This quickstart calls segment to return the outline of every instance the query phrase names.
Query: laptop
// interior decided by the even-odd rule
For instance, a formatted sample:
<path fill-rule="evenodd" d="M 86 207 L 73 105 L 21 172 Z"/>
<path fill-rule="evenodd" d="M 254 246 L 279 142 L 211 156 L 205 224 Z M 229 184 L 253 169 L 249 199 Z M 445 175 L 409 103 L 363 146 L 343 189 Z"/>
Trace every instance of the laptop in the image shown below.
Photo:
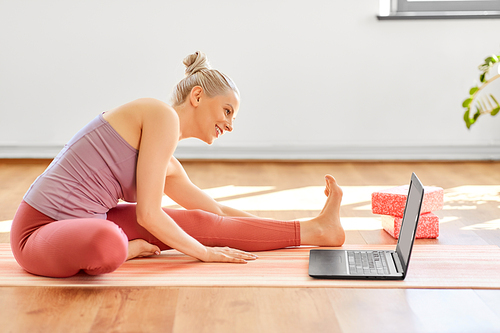
<path fill-rule="evenodd" d="M 403 280 L 407 272 L 419 218 L 424 194 L 424 187 L 414 172 L 413 172 L 410 184 L 400 231 L 396 248 L 395 250 L 359 250 L 315 249 L 310 251 L 309 262 L 309 275 L 314 278 L 337 279 L 380 279 Z"/>

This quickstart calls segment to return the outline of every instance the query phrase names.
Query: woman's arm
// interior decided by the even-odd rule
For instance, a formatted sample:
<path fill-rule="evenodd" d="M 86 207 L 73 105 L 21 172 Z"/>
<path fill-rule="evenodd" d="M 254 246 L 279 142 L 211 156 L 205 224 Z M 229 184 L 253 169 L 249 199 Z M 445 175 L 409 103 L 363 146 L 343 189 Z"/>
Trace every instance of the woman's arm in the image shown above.
<path fill-rule="evenodd" d="M 165 182 L 164 191 L 165 194 L 181 206 L 187 209 L 199 209 L 222 216 L 256 217 L 253 215 L 246 212 L 220 204 L 194 184 L 193 184 L 179 161 L 174 157 L 172 157 L 169 164 L 168 175 Z"/>
<path fill-rule="evenodd" d="M 179 136 L 179 119 L 174 109 L 159 101 L 149 100 L 138 106 L 137 111 L 140 115 L 141 134 L 137 167 L 137 219 L 139 224 L 145 228 L 161 241 L 169 246 L 189 255 L 204 261 L 243 262 L 247 259 L 254 259 L 253 255 L 237 250 L 206 247 L 182 230 L 162 209 L 161 202 L 169 162 L 176 147 Z"/>

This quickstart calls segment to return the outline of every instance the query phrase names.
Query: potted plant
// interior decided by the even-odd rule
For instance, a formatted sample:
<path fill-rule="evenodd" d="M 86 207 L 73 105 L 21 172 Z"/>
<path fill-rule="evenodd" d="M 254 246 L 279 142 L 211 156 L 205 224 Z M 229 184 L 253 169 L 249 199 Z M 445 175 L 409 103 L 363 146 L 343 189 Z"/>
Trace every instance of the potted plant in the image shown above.
<path fill-rule="evenodd" d="M 475 123 L 480 116 L 484 114 L 489 114 L 494 117 L 500 110 L 499 97 L 498 99 L 491 93 L 486 88 L 491 85 L 491 83 L 500 78 L 500 66 L 498 66 L 500 55 L 493 55 L 486 58 L 483 64 L 479 65 L 480 75 L 480 84 L 475 86 L 470 89 L 468 98 L 464 100 L 462 105 L 465 109 L 464 120 L 468 129 L 470 129 L 471 125 Z M 497 73 L 489 73 L 496 65 Z M 474 112 L 473 115 L 470 113 Z M 470 110 L 472 109 L 476 112 Z"/>

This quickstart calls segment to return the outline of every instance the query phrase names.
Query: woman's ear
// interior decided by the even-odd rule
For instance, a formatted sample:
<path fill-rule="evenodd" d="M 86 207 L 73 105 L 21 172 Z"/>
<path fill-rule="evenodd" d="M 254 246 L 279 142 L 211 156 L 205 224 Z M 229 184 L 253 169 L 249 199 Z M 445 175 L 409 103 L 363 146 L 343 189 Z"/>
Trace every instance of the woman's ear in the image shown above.
<path fill-rule="evenodd" d="M 203 88 L 199 86 L 196 86 L 192 88 L 190 95 L 190 100 L 191 104 L 195 107 L 200 103 L 200 100 L 203 94 Z"/>

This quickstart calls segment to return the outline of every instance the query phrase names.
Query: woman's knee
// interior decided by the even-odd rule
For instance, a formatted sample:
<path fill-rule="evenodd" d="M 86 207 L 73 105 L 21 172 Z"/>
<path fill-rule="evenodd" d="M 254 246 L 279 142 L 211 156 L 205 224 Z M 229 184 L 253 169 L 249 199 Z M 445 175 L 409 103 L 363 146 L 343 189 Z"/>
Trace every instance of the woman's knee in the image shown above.
<path fill-rule="evenodd" d="M 67 277 L 75 274 L 82 269 L 91 274 L 101 274 L 114 271 L 126 260 L 128 249 L 128 239 L 121 229 L 115 224 L 109 221 L 96 219 L 79 219 L 53 222 L 38 229 L 28 237 L 22 248 L 19 246 L 15 247 L 16 259 L 23 268 L 32 274 L 55 277 Z"/>
<path fill-rule="evenodd" d="M 81 267 L 89 274 L 94 275 L 108 273 L 117 269 L 120 265 L 124 263 L 127 257 L 128 249 L 128 240 L 126 236 L 120 228 L 115 224 L 111 222 L 105 224 L 101 224 L 98 228 L 94 228 L 92 232 L 92 240 L 84 254 L 85 258 L 85 267 Z"/>

